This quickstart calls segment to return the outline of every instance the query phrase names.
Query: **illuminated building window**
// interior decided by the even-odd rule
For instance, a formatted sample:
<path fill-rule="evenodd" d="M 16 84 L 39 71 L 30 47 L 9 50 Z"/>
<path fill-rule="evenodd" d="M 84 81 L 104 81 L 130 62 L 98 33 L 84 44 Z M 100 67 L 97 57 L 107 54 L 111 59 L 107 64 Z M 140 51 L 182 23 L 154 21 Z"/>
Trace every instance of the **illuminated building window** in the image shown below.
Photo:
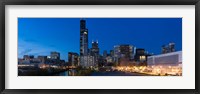
<path fill-rule="evenodd" d="M 140 60 L 146 60 L 146 57 L 144 56 L 140 56 Z"/>

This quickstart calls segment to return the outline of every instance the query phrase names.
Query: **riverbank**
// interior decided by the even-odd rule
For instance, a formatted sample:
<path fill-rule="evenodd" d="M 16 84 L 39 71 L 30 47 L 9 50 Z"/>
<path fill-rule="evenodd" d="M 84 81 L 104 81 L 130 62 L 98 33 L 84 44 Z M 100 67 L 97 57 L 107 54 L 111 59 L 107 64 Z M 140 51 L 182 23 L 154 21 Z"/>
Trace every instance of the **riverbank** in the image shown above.
<path fill-rule="evenodd" d="M 152 75 L 140 73 L 127 72 L 117 71 L 112 71 L 106 72 L 108 71 L 104 72 L 94 72 L 89 76 L 154 76 Z"/>
<path fill-rule="evenodd" d="M 68 69 L 70 70 L 56 69 L 52 68 L 50 69 L 33 69 L 25 70 L 19 69 L 18 72 L 18 76 L 154 76 L 156 75 L 152 75 L 143 73 L 130 72 L 118 71 L 98 71 L 91 69 Z"/>
<path fill-rule="evenodd" d="M 95 71 L 91 69 L 81 69 L 83 68 L 77 69 L 60 69 L 56 68 L 58 69 L 55 68 L 41 69 L 36 69 L 32 68 L 34 69 L 18 69 L 18 76 L 87 76 L 91 75 L 92 71 L 93 72 Z M 67 75 L 66 73 L 67 71 Z M 63 73 L 65 74 L 62 74 Z"/>
<path fill-rule="evenodd" d="M 61 69 L 50 68 L 48 69 L 27 69 L 29 70 L 25 69 L 18 69 L 18 76 L 52 76 L 52 75 L 66 71 L 67 70 Z"/>

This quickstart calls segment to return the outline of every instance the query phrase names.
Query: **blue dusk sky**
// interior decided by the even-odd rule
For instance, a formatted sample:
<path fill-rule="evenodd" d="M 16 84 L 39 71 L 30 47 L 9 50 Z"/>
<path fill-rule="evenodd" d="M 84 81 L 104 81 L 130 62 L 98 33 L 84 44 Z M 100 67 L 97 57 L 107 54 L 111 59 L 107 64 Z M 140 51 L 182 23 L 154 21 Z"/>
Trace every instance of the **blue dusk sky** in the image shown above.
<path fill-rule="evenodd" d="M 88 28 L 89 48 L 91 47 L 92 40 L 98 40 L 101 55 L 105 49 L 108 51 L 112 50 L 114 45 L 126 44 L 130 44 L 138 48 L 143 48 L 150 53 L 159 54 L 161 53 L 161 46 L 170 42 L 174 42 L 176 51 L 182 50 L 182 18 L 85 18 L 86 22 L 86 27 Z M 68 61 L 68 52 L 77 52 L 79 55 L 80 25 L 80 18 L 18 18 L 18 57 L 21 58 L 25 55 L 32 55 L 36 56 L 41 55 L 50 55 L 50 51 L 56 51 L 61 53 L 61 59 Z"/>

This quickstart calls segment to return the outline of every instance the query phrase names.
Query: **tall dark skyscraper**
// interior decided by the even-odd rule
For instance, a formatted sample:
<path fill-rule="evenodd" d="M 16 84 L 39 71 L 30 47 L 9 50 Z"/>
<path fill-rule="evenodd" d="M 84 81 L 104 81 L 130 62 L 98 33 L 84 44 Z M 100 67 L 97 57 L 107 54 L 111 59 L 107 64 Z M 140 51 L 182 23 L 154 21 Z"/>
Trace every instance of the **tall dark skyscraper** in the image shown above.
<path fill-rule="evenodd" d="M 92 43 L 92 47 L 90 51 L 91 51 L 91 55 L 93 56 L 97 56 L 98 58 L 99 52 L 98 42 L 97 41 L 93 41 Z"/>
<path fill-rule="evenodd" d="M 94 57 L 94 62 L 95 64 L 93 65 L 98 66 L 99 52 L 98 41 L 92 41 L 92 47 L 90 51 L 91 51 L 90 54 L 90 55 Z"/>
<path fill-rule="evenodd" d="M 88 29 L 86 27 L 86 21 L 83 19 L 81 19 L 80 22 L 80 56 L 87 56 L 88 54 Z"/>
<path fill-rule="evenodd" d="M 89 56 L 88 41 L 88 29 L 86 27 L 86 20 L 82 19 L 80 21 L 80 65 L 85 67 L 92 66 L 93 66 L 94 57 L 90 56 Z"/>

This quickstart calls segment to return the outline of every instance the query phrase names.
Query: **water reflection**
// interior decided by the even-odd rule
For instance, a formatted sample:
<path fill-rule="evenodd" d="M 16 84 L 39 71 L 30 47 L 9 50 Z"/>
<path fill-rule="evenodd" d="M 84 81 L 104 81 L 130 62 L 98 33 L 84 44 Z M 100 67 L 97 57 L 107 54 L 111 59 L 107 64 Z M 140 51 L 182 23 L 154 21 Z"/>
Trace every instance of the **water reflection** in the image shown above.
<path fill-rule="evenodd" d="M 76 76 L 77 72 L 76 70 L 72 69 L 71 68 L 68 72 L 69 75 L 67 76 Z"/>
<path fill-rule="evenodd" d="M 59 73 L 54 75 L 55 76 L 76 76 L 77 72 L 76 70 L 72 69 L 62 72 Z"/>

